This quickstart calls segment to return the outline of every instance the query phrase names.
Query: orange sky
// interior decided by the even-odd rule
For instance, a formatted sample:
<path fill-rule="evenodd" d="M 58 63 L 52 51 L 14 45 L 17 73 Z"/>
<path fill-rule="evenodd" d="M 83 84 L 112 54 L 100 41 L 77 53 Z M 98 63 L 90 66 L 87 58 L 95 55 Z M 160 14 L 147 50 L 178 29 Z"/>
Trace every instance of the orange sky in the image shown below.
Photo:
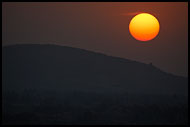
<path fill-rule="evenodd" d="M 8 45 L 22 43 L 26 44 L 35 43 L 46 44 L 48 43 L 64 45 L 86 49 L 93 51 L 100 52 L 110 55 L 134 60 L 146 63 L 152 62 L 154 65 L 167 72 L 174 73 L 172 74 L 187 76 L 188 62 L 188 2 L 104 2 L 97 3 L 95 2 L 90 3 L 88 2 L 72 2 L 70 3 L 66 2 L 58 3 L 60 2 L 36 3 L 13 2 L 5 3 L 4 1 L 2 8 L 2 17 L 3 15 L 2 24 L 2 36 L 3 34 L 2 43 L 4 45 Z M 160 23 L 160 32 L 156 38 L 146 43 L 143 43 L 136 40 L 130 35 L 128 25 L 133 16 L 136 12 L 146 12 L 155 15 Z"/>

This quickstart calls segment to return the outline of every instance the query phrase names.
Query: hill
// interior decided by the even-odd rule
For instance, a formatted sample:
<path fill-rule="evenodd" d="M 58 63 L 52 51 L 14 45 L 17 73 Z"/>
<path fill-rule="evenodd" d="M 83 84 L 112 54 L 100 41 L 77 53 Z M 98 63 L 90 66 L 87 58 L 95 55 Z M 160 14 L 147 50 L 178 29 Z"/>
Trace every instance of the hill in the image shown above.
<path fill-rule="evenodd" d="M 4 124 L 14 124 L 44 124 L 48 120 L 47 124 L 164 124 L 186 124 L 187 120 L 187 113 L 188 78 L 177 76 L 162 71 L 155 66 L 117 57 L 114 57 L 81 49 L 54 45 L 40 45 L 33 44 L 29 45 L 21 45 L 7 46 L 2 48 L 2 62 L 3 104 Z M 152 113 L 158 114 L 151 118 Z M 148 113 L 140 114 L 146 111 Z M 167 109 L 169 105 L 170 110 Z"/>

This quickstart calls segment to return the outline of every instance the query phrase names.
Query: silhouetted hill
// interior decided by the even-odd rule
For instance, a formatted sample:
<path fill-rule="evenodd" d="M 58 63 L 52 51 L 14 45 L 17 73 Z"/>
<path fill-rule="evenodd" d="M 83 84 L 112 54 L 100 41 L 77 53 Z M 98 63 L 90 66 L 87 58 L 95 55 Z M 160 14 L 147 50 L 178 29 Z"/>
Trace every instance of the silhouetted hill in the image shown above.
<path fill-rule="evenodd" d="M 104 119 L 101 123 L 99 119 L 93 115 L 93 120 L 97 121 L 87 120 L 92 113 L 87 112 L 87 117 L 83 118 L 79 117 L 81 112 L 78 112 L 74 118 L 72 112 L 76 112 L 73 107 L 80 107 L 79 104 L 87 105 L 87 109 L 82 106 L 82 112 L 85 108 L 85 112 L 89 108 L 92 112 L 96 112 L 92 105 L 101 104 L 101 109 L 105 110 L 104 106 L 114 107 L 113 105 L 127 106 L 136 104 L 141 105 L 151 104 L 166 105 L 178 105 L 187 106 L 188 82 L 187 78 L 177 76 L 164 72 L 152 65 L 110 56 L 81 49 L 54 45 L 33 45 L 21 45 L 7 46 L 2 48 L 2 61 L 3 105 L 8 108 L 2 110 L 6 116 L 5 123 L 11 124 L 11 120 L 15 123 L 29 123 L 33 120 L 27 120 L 24 118 L 34 118 L 25 112 L 36 112 L 38 116 L 34 116 L 39 120 L 37 123 L 43 124 L 49 118 L 47 118 L 51 111 L 45 111 L 44 119 L 40 120 L 40 113 L 49 106 L 55 108 L 51 109 L 54 115 L 57 114 L 54 110 L 58 109 L 62 112 L 64 106 L 66 105 L 71 114 L 67 114 L 68 118 L 63 119 L 64 115 L 60 117 L 56 116 L 54 119 L 58 122 L 49 122 L 55 124 L 95 124 L 141 124 L 162 123 L 173 124 L 186 122 L 186 115 L 183 114 L 187 108 L 183 109 L 181 113 L 185 119 L 171 118 L 172 121 L 164 119 L 165 114 L 160 114 L 156 120 L 142 121 L 137 120 L 133 113 L 127 117 L 125 113 L 116 114 L 110 111 L 104 114 L 102 118 Z M 107 119 L 111 115 L 118 115 L 117 121 L 113 118 Z M 150 119 L 150 114 L 148 114 L 142 118 L 145 119 Z M 37 108 L 33 111 L 31 105 L 35 105 Z M 11 112 L 14 114 L 25 113 L 22 115 L 12 115 Z M 20 110 L 21 106 L 28 107 Z M 149 109 L 157 108 L 156 105 Z M 81 116 L 86 116 L 83 111 Z M 162 122 L 158 121 L 163 118 Z M 62 109 L 59 105 L 63 105 Z M 95 115 L 102 115 L 100 113 Z M 91 107 L 87 104 L 90 103 Z M 35 120 L 32 121 L 33 125 Z M 32 104 L 29 106 L 26 104 Z M 164 112 L 166 112 L 164 107 Z M 136 108 L 135 111 L 139 108 Z"/>
<path fill-rule="evenodd" d="M 16 87 L 35 87 L 52 87 L 65 86 L 71 86 L 75 85 L 78 87 L 86 87 L 92 89 L 95 87 L 100 87 L 108 89 L 112 88 L 116 89 L 119 88 L 124 89 L 129 92 L 156 93 L 177 94 L 179 93 L 187 95 L 187 79 L 182 77 L 172 75 L 161 71 L 157 68 L 150 65 L 115 57 L 108 56 L 98 53 L 96 53 L 80 49 L 68 47 L 52 45 L 17 45 L 13 46 L 3 47 L 3 79 L 5 80 L 4 84 L 11 85 L 16 84 L 15 88 Z"/>

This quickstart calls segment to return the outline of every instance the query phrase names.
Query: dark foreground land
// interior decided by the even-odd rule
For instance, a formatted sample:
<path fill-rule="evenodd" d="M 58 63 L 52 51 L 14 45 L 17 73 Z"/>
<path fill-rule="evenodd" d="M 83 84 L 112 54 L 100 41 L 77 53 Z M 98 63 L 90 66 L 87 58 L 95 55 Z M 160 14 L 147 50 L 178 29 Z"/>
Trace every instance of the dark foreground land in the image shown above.
<path fill-rule="evenodd" d="M 4 124 L 62 124 L 97 124 L 114 125 L 118 124 L 127 125 L 134 125 L 138 124 L 142 125 L 155 124 L 169 124 L 174 125 L 178 124 L 187 125 L 188 121 L 188 103 L 187 99 L 188 89 L 188 79 L 184 77 L 176 76 L 162 71 L 154 66 L 124 59 L 109 56 L 80 49 L 51 45 L 17 45 L 11 46 L 3 47 L 2 63 L 3 93 L 3 113 L 2 118 Z"/>

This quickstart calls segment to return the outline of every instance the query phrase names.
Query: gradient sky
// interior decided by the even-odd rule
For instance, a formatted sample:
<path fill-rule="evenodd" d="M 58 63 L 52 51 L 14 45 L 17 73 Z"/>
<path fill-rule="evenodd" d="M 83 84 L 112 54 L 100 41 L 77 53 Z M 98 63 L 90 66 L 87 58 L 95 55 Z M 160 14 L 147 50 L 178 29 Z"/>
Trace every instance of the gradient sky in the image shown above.
<path fill-rule="evenodd" d="M 177 75 L 188 76 L 188 2 L 104 2 L 50 2 L 44 3 L 36 2 L 7 2 L 2 3 L 2 45 L 23 44 L 56 44 L 80 48 L 103 53 L 108 55 L 121 57 L 141 62 L 148 63 L 152 62 L 157 67 L 167 72 Z M 130 35 L 128 26 L 131 19 L 138 12 L 146 12 L 155 16 L 160 21 L 160 32 L 156 38 L 150 41 L 144 42 L 137 41 Z"/>

